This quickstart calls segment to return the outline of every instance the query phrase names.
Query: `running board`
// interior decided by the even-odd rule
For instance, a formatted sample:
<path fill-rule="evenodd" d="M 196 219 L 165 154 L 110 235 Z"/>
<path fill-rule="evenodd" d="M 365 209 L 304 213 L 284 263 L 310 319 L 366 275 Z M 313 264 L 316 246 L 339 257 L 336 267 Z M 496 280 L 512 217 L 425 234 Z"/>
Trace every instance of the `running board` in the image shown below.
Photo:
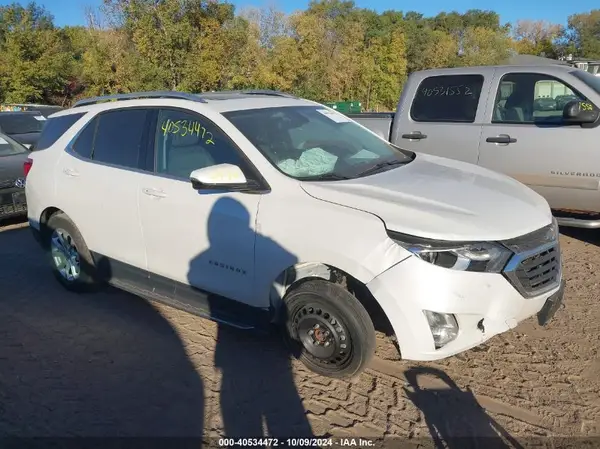
<path fill-rule="evenodd" d="M 600 229 L 600 220 L 588 220 L 576 218 L 568 217 L 556 217 L 559 226 L 579 228 L 590 229 Z"/>

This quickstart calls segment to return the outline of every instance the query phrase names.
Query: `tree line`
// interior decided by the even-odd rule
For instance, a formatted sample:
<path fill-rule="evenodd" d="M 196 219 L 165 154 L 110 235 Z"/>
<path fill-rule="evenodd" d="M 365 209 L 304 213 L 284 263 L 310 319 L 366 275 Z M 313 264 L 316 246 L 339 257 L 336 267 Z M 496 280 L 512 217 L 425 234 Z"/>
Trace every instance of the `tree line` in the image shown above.
<path fill-rule="evenodd" d="M 286 15 L 274 7 L 248 8 L 238 11 L 229 2 L 212 0 L 106 0 L 100 9 L 86 11 L 86 26 L 57 27 L 48 10 L 35 3 L 24 6 L 16 4 L 0 7 L 0 101 L 11 103 L 38 102 L 67 106 L 80 97 L 139 91 L 170 89 L 194 92 L 249 88 L 282 90 L 319 101 L 359 100 L 369 110 L 392 109 L 396 103 L 407 76 L 414 71 L 431 68 L 503 63 L 511 54 L 528 54 L 555 58 L 566 55 L 600 60 L 600 9 L 569 16 L 567 27 L 540 21 L 521 20 L 511 24 L 502 24 L 496 11 L 470 10 L 465 13 L 443 12 L 434 17 L 426 17 L 417 12 L 386 11 L 382 13 L 357 7 L 353 1 L 313 0 L 305 10 Z"/>

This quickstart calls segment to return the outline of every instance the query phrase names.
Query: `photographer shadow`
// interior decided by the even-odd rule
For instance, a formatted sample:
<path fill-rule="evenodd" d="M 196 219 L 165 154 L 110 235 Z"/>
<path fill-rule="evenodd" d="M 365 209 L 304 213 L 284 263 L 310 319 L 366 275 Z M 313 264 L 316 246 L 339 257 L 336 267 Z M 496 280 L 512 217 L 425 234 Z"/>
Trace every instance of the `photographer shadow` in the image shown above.
<path fill-rule="evenodd" d="M 473 448 L 496 449 L 506 449 L 510 448 L 523 449 L 520 443 L 505 430 L 500 424 L 487 414 L 485 410 L 478 402 L 471 390 L 462 391 L 456 384 L 445 372 L 435 368 L 418 367 L 409 369 L 405 374 L 410 388 L 404 388 L 405 394 L 422 412 L 429 431 L 437 449 L 468 449 Z M 436 380 L 435 385 L 441 385 L 437 388 L 423 387 L 419 382 L 419 378 L 432 377 Z"/>
<path fill-rule="evenodd" d="M 227 324 L 219 322 L 214 360 L 215 367 L 221 371 L 220 396 L 221 415 L 223 420 L 224 438 L 253 438 L 268 437 L 281 439 L 291 437 L 312 437 L 313 433 L 293 378 L 290 352 L 281 341 L 275 341 L 270 332 L 262 333 L 237 329 Z M 197 270 L 215 270 L 215 276 L 224 275 L 217 270 L 224 270 L 210 262 L 224 256 L 218 250 L 233 245 L 224 231 L 226 222 L 231 227 L 231 221 L 235 219 L 235 238 L 255 242 L 254 250 L 292 266 L 298 259 L 271 239 L 256 232 L 250 225 L 250 215 L 245 206 L 232 197 L 222 197 L 215 202 L 208 219 L 207 231 L 210 247 L 191 261 L 188 274 L 188 281 L 192 286 Z M 216 295 L 210 295 L 209 300 L 210 312 L 213 318 L 221 317 L 229 301 Z M 253 275 L 253 270 L 248 270 L 249 275 Z"/>

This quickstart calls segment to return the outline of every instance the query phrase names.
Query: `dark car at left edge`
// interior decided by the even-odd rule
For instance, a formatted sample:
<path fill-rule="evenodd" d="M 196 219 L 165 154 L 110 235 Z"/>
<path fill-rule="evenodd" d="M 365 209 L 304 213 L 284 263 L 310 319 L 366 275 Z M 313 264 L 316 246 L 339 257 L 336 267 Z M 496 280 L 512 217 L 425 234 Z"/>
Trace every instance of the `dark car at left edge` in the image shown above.
<path fill-rule="evenodd" d="M 0 222 L 5 219 L 15 217 L 26 216 L 27 210 L 25 192 L 25 186 L 24 167 L 30 154 L 27 148 L 7 135 L 0 133 Z"/>

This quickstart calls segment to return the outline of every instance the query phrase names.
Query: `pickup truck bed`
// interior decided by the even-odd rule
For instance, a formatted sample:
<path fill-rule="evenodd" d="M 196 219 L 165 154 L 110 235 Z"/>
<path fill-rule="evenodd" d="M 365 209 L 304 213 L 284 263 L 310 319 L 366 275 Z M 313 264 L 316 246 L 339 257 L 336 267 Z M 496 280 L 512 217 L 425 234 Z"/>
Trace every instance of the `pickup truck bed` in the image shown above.
<path fill-rule="evenodd" d="M 389 140 L 392 126 L 395 114 L 394 112 L 383 112 L 381 113 L 369 113 L 349 114 L 345 114 L 349 117 L 377 133 L 379 136 Z"/>

